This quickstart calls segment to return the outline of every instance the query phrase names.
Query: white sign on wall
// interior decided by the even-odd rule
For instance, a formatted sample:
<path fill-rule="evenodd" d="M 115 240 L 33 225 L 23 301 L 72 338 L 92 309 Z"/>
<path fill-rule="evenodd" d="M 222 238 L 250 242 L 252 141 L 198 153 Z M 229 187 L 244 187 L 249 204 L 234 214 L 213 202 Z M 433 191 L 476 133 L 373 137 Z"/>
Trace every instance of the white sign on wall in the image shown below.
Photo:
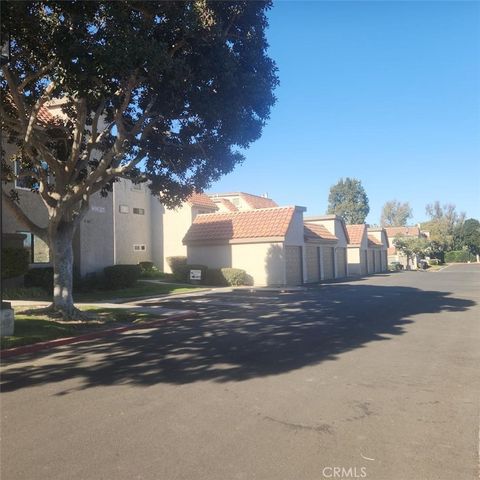
<path fill-rule="evenodd" d="M 105 213 L 106 210 L 105 207 L 97 206 L 91 206 L 91 211 L 93 211 L 99 213 Z"/>
<path fill-rule="evenodd" d="M 201 270 L 192 269 L 191 271 L 190 269 L 190 280 L 198 280 L 198 281 L 202 279 Z"/>

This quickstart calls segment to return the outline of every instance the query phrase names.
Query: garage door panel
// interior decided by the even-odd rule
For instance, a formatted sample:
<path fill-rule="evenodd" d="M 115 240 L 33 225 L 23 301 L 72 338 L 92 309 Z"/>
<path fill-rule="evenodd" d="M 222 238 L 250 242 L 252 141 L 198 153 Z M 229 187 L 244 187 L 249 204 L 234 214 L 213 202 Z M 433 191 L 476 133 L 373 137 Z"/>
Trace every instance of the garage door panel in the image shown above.
<path fill-rule="evenodd" d="M 337 274 L 337 278 L 345 278 L 347 275 L 347 265 L 346 252 L 346 248 L 340 247 L 336 249 Z"/>
<path fill-rule="evenodd" d="M 306 249 L 307 278 L 308 283 L 315 283 L 320 281 L 320 269 L 319 254 L 319 250 L 317 246 L 307 246 Z"/>
<path fill-rule="evenodd" d="M 334 247 L 322 247 L 322 255 L 323 265 L 324 279 L 326 280 L 334 278 Z"/>
<path fill-rule="evenodd" d="M 287 285 L 300 285 L 303 283 L 302 274 L 302 247 L 294 246 L 285 246 L 286 272 L 286 279 Z"/>

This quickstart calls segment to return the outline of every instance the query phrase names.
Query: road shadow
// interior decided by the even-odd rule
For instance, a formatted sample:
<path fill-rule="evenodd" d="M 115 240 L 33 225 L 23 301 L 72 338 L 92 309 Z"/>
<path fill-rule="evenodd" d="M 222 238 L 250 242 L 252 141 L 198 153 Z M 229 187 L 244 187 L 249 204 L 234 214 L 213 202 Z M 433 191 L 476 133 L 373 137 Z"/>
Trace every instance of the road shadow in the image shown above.
<path fill-rule="evenodd" d="M 320 288 L 290 294 L 248 293 L 244 292 L 210 295 L 195 299 L 158 302 L 167 307 L 178 308 L 193 308 L 199 312 L 199 318 L 178 322 L 166 322 L 162 327 L 134 331 L 93 342 L 80 343 L 50 351 L 51 355 L 41 362 L 28 361 L 11 365 L 3 372 L 0 385 L 3 393 L 27 387 L 76 379 L 74 390 L 63 390 L 58 394 L 67 394 L 76 390 L 109 385 L 130 385 L 144 387 L 160 383 L 181 384 L 200 381 L 241 381 L 256 377 L 280 374 L 336 358 L 341 354 L 375 341 L 389 341 L 391 337 L 405 334 L 405 325 L 417 321 L 419 315 L 446 312 L 463 312 L 477 304 L 472 300 L 451 297 L 448 292 L 428 291 L 410 287 L 352 284 L 325 285 Z M 440 321 L 462 321 L 462 317 L 454 316 Z"/>

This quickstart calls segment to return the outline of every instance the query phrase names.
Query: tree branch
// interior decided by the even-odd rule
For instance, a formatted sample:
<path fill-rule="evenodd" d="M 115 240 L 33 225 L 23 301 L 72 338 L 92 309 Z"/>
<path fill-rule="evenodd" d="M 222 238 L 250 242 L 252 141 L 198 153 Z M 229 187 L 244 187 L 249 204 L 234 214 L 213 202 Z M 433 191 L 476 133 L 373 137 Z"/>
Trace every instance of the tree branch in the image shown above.
<path fill-rule="evenodd" d="M 18 85 L 17 90 L 18 88 L 18 92 L 22 92 L 29 83 L 36 80 L 41 77 L 51 69 L 56 62 L 57 61 L 53 60 L 52 61 L 37 71 L 25 77 L 22 82 Z"/>
<path fill-rule="evenodd" d="M 35 224 L 23 211 L 13 200 L 5 191 L 2 186 L 2 198 L 5 204 L 9 209 L 16 219 L 22 224 L 31 232 L 35 235 L 42 239 L 44 242 L 48 244 L 48 237 L 46 228 L 42 228 Z"/>

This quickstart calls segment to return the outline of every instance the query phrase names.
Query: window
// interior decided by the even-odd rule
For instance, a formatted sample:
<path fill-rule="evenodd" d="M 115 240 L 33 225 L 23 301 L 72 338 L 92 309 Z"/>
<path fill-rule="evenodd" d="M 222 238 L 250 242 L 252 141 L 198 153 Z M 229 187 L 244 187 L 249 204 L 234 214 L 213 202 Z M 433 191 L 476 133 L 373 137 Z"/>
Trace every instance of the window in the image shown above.
<path fill-rule="evenodd" d="M 22 177 L 18 178 L 15 178 L 15 188 L 19 189 L 30 190 L 35 184 L 35 180 L 31 177 Z M 22 168 L 17 160 L 15 163 L 15 174 L 18 175 L 22 172 Z"/>
<path fill-rule="evenodd" d="M 145 210 L 142 208 L 133 208 L 133 214 L 143 215 L 145 214 Z"/>
<path fill-rule="evenodd" d="M 136 251 L 146 251 L 146 245 L 144 244 L 134 244 L 133 246 L 133 250 Z"/>
<path fill-rule="evenodd" d="M 127 205 L 119 205 L 119 212 L 123 214 L 128 214 L 129 212 L 129 206 Z"/>
<path fill-rule="evenodd" d="M 50 252 L 47 244 L 42 240 L 38 237 L 29 232 L 23 232 L 17 232 L 26 235 L 26 237 L 24 240 L 24 247 L 29 251 L 30 257 L 30 263 L 50 263 Z"/>

